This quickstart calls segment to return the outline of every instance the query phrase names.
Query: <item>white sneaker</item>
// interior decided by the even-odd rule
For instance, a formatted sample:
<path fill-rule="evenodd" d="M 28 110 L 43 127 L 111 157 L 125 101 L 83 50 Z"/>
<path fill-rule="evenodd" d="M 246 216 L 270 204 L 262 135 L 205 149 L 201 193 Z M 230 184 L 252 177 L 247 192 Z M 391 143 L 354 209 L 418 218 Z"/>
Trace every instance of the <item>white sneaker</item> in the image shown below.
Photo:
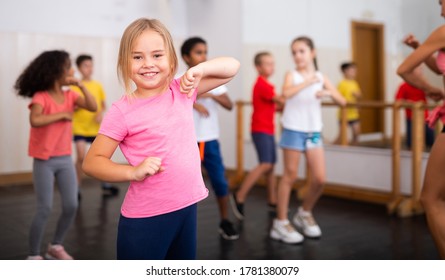
<path fill-rule="evenodd" d="M 311 212 L 304 211 L 301 207 L 300 207 L 293 217 L 293 221 L 297 228 L 301 229 L 304 235 L 311 238 L 317 238 L 321 237 L 322 233 L 320 228 L 316 222 Z"/>
<path fill-rule="evenodd" d="M 295 244 L 303 242 L 304 238 L 300 233 L 298 233 L 288 220 L 284 221 L 279 221 L 281 220 L 274 219 L 271 231 L 270 232 L 270 237 L 273 239 L 281 241 L 285 243 L 291 244 Z"/>

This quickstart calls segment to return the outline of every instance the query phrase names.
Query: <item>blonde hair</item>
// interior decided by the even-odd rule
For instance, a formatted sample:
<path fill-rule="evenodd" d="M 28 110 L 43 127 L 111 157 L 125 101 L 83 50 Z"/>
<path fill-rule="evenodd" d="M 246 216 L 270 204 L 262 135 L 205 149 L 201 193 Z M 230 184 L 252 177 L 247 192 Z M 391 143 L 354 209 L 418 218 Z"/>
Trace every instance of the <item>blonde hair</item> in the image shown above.
<path fill-rule="evenodd" d="M 131 23 L 125 30 L 122 36 L 118 55 L 117 70 L 119 79 L 123 84 L 127 93 L 131 93 L 131 55 L 134 44 L 138 37 L 145 31 L 149 29 L 157 32 L 163 39 L 166 49 L 166 54 L 168 58 L 170 66 L 170 72 L 168 81 L 168 85 L 173 79 L 178 67 L 178 61 L 174 47 L 172 38 L 166 27 L 158 20 L 154 19 L 140 18 Z"/>

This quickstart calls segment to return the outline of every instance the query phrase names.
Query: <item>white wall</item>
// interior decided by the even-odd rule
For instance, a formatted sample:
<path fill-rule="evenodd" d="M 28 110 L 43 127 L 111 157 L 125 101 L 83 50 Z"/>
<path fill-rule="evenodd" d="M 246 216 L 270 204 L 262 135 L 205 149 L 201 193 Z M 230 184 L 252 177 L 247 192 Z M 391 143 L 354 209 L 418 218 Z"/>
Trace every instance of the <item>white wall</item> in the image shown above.
<path fill-rule="evenodd" d="M 186 35 L 186 3 L 181 0 L 127 0 L 96 0 L 92 1 L 86 0 L 69 1 L 65 0 L 45 0 L 41 1 L 27 0 L 20 0 L 8 1 L 2 0 L 0 4 L 0 31 L 43 33 L 100 37 L 120 37 L 127 25 L 135 19 L 141 17 L 158 18 L 167 26 L 174 37 Z"/>
<path fill-rule="evenodd" d="M 220 56 L 231 56 L 241 61 L 241 68 L 246 67 L 242 59 L 242 30 L 240 27 L 242 24 L 241 20 L 243 16 L 241 7 L 242 1 L 236 0 L 213 1 L 205 0 L 188 0 L 188 10 L 189 36 L 200 36 L 204 38 L 208 45 L 208 58 Z M 235 129 L 236 118 L 235 109 L 229 111 L 219 108 L 220 128 L 220 140 L 224 163 L 232 169 L 235 165 L 235 160 L 236 156 L 234 148 L 236 144 L 235 139 Z M 233 102 L 240 99 L 242 86 L 244 82 L 242 70 L 233 80 L 227 84 L 228 88 L 228 93 Z"/>

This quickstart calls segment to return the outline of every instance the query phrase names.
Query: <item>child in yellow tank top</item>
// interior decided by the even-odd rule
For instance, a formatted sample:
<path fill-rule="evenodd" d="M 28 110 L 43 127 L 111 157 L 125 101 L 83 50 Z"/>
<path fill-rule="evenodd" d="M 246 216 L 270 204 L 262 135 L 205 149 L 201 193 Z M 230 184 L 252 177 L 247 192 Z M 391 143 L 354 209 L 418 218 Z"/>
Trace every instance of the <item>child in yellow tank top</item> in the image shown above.
<path fill-rule="evenodd" d="M 341 65 L 341 69 L 344 78 L 340 82 L 337 87 L 338 90 L 346 100 L 348 104 L 349 103 L 356 103 L 361 96 L 361 90 L 356 78 L 357 69 L 356 65 L 352 62 L 348 62 Z M 351 128 L 352 132 L 352 139 L 351 144 L 357 143 L 360 132 L 360 117 L 359 113 L 358 108 L 354 107 L 346 107 L 346 116 L 348 124 Z M 341 112 L 342 111 L 338 110 L 338 118 L 340 124 L 341 118 Z M 336 145 L 340 143 L 340 134 L 335 141 Z"/>
<path fill-rule="evenodd" d="M 91 55 L 82 54 L 77 57 L 76 61 L 76 65 L 81 75 L 82 82 L 95 99 L 97 106 L 97 112 L 90 112 L 80 108 L 76 109 L 73 115 L 72 126 L 73 124 L 73 134 L 76 150 L 76 169 L 79 187 L 78 199 L 81 200 L 80 189 L 83 175 L 82 164 L 87 148 L 87 144 L 91 144 L 94 140 L 98 133 L 106 107 L 106 95 L 101 83 L 92 79 L 93 69 L 93 59 Z M 101 182 L 104 196 L 114 196 L 118 194 L 119 190 L 117 187 L 105 182 Z M 80 91 L 75 87 L 71 87 L 75 91 Z"/>

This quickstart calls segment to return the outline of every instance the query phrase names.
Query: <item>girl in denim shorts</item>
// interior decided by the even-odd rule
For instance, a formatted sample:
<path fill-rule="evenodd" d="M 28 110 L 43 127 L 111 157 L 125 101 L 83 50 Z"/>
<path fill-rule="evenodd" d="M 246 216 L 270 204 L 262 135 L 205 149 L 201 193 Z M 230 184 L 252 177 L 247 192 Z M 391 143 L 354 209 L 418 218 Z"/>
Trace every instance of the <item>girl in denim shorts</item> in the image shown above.
<path fill-rule="evenodd" d="M 283 175 L 278 186 L 277 216 L 274 220 L 270 234 L 271 238 L 293 244 L 302 242 L 305 236 L 311 238 L 321 238 L 321 230 L 312 215 L 312 210 L 322 193 L 325 177 L 325 159 L 321 134 L 322 128 L 322 122 L 321 101 L 322 97 L 330 97 L 340 105 L 345 105 L 346 101 L 331 83 L 328 78 L 317 70 L 314 45 L 311 39 L 307 37 L 298 37 L 291 43 L 291 49 L 296 68 L 286 74 L 282 92 L 285 99 L 285 104 L 282 119 L 283 130 L 279 145 L 283 149 L 284 167 Z M 302 154 L 304 154 L 312 175 L 309 190 L 292 219 L 293 223 L 299 231 L 298 232 L 288 219 L 288 209 L 291 190 L 293 184 L 297 178 L 298 166 Z"/>

